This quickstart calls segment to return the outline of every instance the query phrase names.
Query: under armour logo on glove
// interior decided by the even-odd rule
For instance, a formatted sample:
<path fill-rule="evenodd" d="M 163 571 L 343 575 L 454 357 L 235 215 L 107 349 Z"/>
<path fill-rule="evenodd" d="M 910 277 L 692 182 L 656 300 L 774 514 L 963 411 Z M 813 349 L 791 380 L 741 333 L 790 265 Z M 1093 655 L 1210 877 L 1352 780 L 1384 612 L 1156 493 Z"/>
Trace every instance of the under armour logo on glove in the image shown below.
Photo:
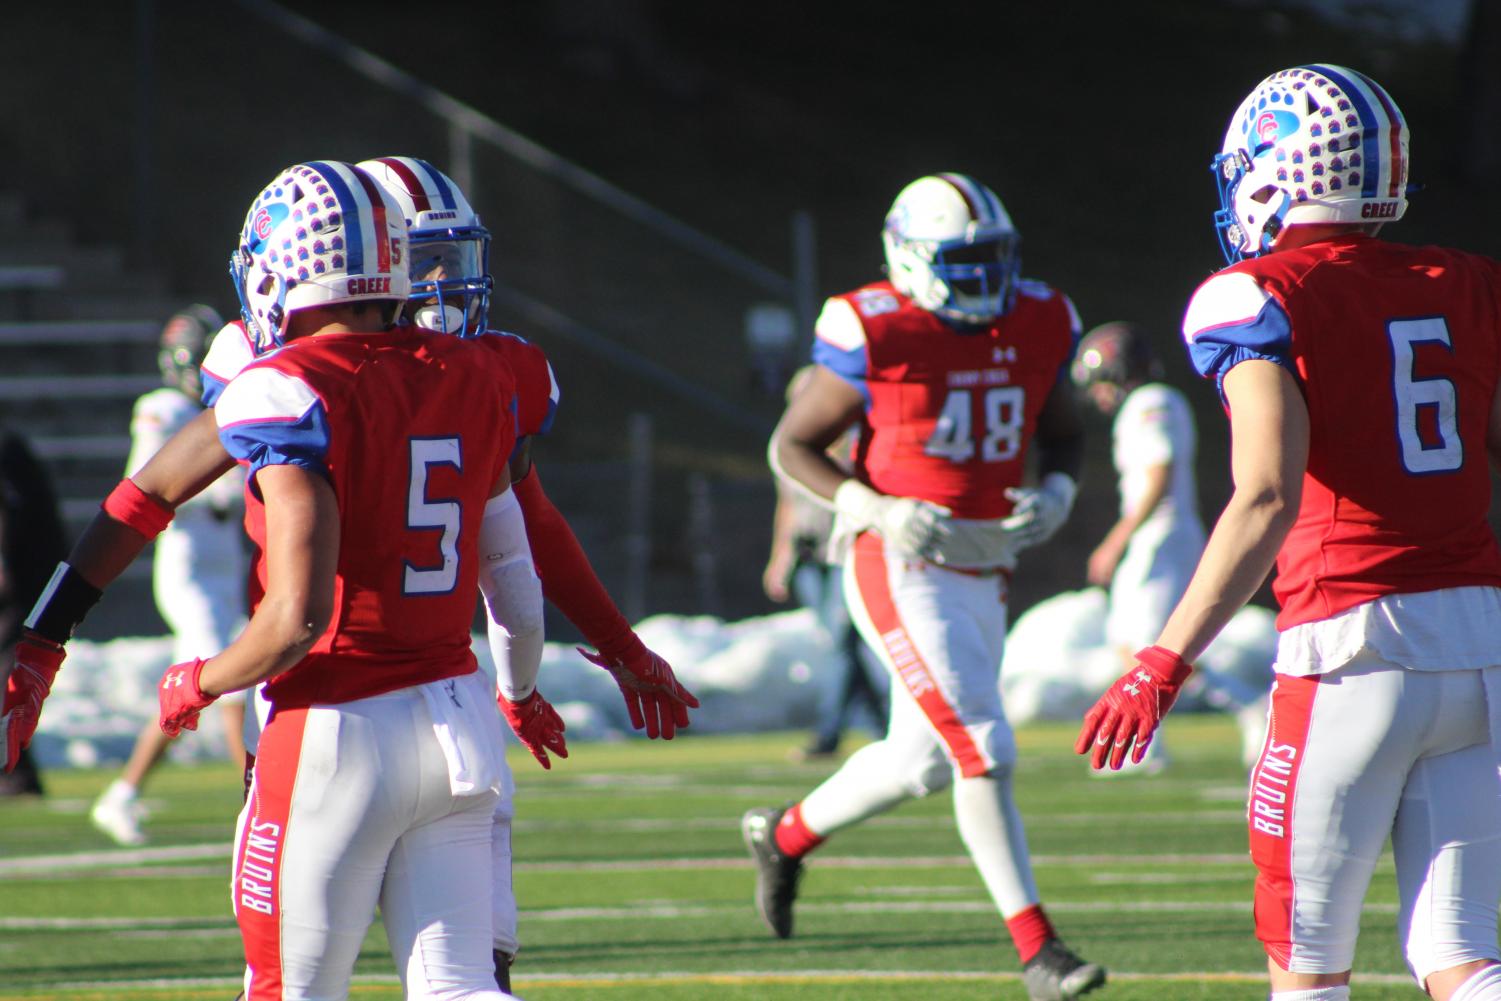
<path fill-rule="evenodd" d="M 1193 670 L 1177 653 L 1154 645 L 1136 653 L 1139 666 L 1124 673 L 1086 714 L 1074 748 L 1077 754 L 1091 753 L 1091 766 L 1097 770 L 1108 764 L 1112 770 L 1120 770 L 1129 749 L 1133 763 L 1140 763 L 1159 723 L 1175 702 L 1183 683 Z"/>
<path fill-rule="evenodd" d="M 193 661 L 171 666 L 166 670 L 159 684 L 159 726 L 168 737 L 176 737 L 184 730 L 197 730 L 200 712 L 216 700 L 218 696 L 208 696 L 201 691 L 199 681 L 202 669 L 206 661 L 196 657 Z"/>
<path fill-rule="evenodd" d="M 551 751 L 561 758 L 568 757 L 564 735 L 565 725 L 556 711 L 535 688 L 530 695 L 518 702 L 499 696 L 498 704 L 516 736 L 544 769 L 551 769 L 551 763 L 547 752 Z"/>

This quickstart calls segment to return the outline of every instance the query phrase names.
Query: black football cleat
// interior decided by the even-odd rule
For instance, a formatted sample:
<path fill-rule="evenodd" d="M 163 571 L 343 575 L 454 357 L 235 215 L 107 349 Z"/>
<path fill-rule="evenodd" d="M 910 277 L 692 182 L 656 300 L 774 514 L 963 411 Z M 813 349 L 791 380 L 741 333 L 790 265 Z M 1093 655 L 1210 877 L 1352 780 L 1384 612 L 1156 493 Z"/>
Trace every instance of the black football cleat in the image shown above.
<path fill-rule="evenodd" d="M 1103 985 L 1106 980 L 1106 970 L 1098 964 L 1086 962 L 1063 945 L 1059 939 L 1055 938 L 1047 941 L 1036 955 L 1024 964 L 1023 979 L 1030 1001 L 1071 1001 Z"/>
<path fill-rule="evenodd" d="M 786 809 L 763 808 L 749 810 L 743 816 L 741 826 L 743 838 L 756 866 L 756 882 L 755 901 L 759 914 L 778 939 L 786 939 L 792 936 L 793 908 L 803 867 L 801 859 L 788 856 L 776 846 L 775 831 Z"/>

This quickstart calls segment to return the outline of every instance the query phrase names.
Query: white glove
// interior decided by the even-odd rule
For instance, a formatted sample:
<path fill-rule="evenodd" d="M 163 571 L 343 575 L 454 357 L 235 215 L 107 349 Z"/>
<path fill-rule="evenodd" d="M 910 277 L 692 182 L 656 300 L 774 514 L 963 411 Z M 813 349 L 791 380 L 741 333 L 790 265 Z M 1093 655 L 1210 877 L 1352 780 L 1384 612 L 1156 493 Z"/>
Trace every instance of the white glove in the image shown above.
<path fill-rule="evenodd" d="M 1006 490 L 1005 496 L 1015 502 L 1013 513 L 1001 521 L 1001 525 L 1013 539 L 1013 553 L 1041 544 L 1052 537 L 1067 520 L 1077 494 L 1077 487 L 1072 478 L 1060 471 L 1046 474 L 1037 488 L 1014 488 Z"/>
<path fill-rule="evenodd" d="M 961 569 L 1012 568 L 1015 564 L 1015 536 L 1004 527 L 1004 519 L 975 520 L 950 518 L 942 522 L 940 536 L 933 548 L 931 559 L 935 563 Z"/>
<path fill-rule="evenodd" d="M 833 499 L 835 509 L 852 523 L 857 530 L 873 529 L 904 559 L 928 559 L 943 533 L 943 520 L 951 513 L 948 509 L 916 498 L 892 496 L 879 493 L 855 479 L 847 479 L 836 490 Z"/>

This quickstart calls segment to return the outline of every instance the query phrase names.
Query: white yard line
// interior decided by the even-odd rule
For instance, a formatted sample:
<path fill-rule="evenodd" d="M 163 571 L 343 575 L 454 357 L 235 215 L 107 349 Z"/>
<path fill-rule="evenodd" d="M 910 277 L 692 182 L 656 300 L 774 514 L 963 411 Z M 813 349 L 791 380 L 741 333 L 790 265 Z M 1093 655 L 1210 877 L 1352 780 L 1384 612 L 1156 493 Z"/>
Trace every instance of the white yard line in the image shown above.
<path fill-rule="evenodd" d="M 165 864 L 229 858 L 231 845 L 227 842 L 133 849 L 119 849 L 0 858 L 0 876 L 57 874 L 85 870 L 120 869 L 155 863 Z M 678 857 L 645 859 L 541 862 L 517 861 L 515 870 L 525 872 L 623 872 L 627 871 L 745 869 L 751 865 L 747 858 L 706 858 Z M 1248 855 L 1241 853 L 1167 853 L 1135 854 L 1083 853 L 1038 853 L 1031 856 L 1034 865 L 1089 866 L 1249 865 Z M 926 867 L 930 868 L 969 867 L 972 863 L 966 855 L 920 856 L 818 856 L 811 863 L 820 868 Z M 130 875 L 150 874 L 134 869 Z M 164 868 L 162 877 L 173 875 Z"/>
<path fill-rule="evenodd" d="M 523 921 L 562 922 L 581 920 L 679 920 L 749 912 L 749 904 L 737 903 L 691 906 L 664 903 L 639 902 L 617 907 L 592 907 L 521 908 L 520 914 Z M 213 930 L 233 928 L 233 918 L 227 917 L 90 917 L 84 918 L 0 917 L 0 931 L 149 931 L 183 929 Z M 994 903 L 980 898 L 972 900 L 876 900 L 855 902 L 823 903 L 816 900 L 799 901 L 799 914 L 993 913 Z M 1048 911 L 1060 913 L 1217 913 L 1238 914 L 1251 912 L 1250 901 L 1195 901 L 1173 900 L 1116 902 L 1100 901 L 1056 901 L 1049 902 Z M 1364 910 L 1371 913 L 1396 913 L 1395 903 L 1366 903 Z"/>
<path fill-rule="evenodd" d="M 658 972 L 612 971 L 571 972 L 563 971 L 528 973 L 518 969 L 514 981 L 519 990 L 529 985 L 578 986 L 636 983 L 691 985 L 760 984 L 833 984 L 855 982 L 909 981 L 918 982 L 939 981 L 1014 982 L 1020 980 L 1020 973 L 1010 971 L 955 970 L 935 971 L 913 970 L 884 970 L 792 969 L 776 971 L 732 971 L 714 972 L 662 971 Z M 1111 969 L 1108 976 L 1114 982 L 1229 983 L 1264 984 L 1265 970 L 1148 972 Z M 39 986 L 37 990 L 74 991 L 177 989 L 195 987 L 237 986 L 238 978 L 198 978 L 85 981 Z M 1400 985 L 1413 983 L 1406 974 L 1355 974 L 1353 985 L 1366 984 Z M 394 985 L 399 982 L 394 974 L 360 974 L 353 976 L 353 983 L 371 985 Z"/>

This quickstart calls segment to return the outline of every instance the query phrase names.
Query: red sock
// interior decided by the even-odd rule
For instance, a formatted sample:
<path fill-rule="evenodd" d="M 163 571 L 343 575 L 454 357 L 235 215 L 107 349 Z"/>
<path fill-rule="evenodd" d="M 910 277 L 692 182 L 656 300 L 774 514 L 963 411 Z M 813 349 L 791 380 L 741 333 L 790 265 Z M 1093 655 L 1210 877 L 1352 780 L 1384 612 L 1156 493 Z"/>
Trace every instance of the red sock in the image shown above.
<path fill-rule="evenodd" d="M 776 843 L 779 850 L 790 857 L 799 858 L 824 842 L 825 838 L 812 831 L 805 823 L 802 816 L 801 802 L 784 812 L 775 832 Z"/>
<path fill-rule="evenodd" d="M 1056 937 L 1056 933 L 1040 904 L 1035 904 L 1006 919 L 1007 926 L 1022 963 L 1026 963 L 1038 953 L 1043 945 L 1049 940 Z"/>

